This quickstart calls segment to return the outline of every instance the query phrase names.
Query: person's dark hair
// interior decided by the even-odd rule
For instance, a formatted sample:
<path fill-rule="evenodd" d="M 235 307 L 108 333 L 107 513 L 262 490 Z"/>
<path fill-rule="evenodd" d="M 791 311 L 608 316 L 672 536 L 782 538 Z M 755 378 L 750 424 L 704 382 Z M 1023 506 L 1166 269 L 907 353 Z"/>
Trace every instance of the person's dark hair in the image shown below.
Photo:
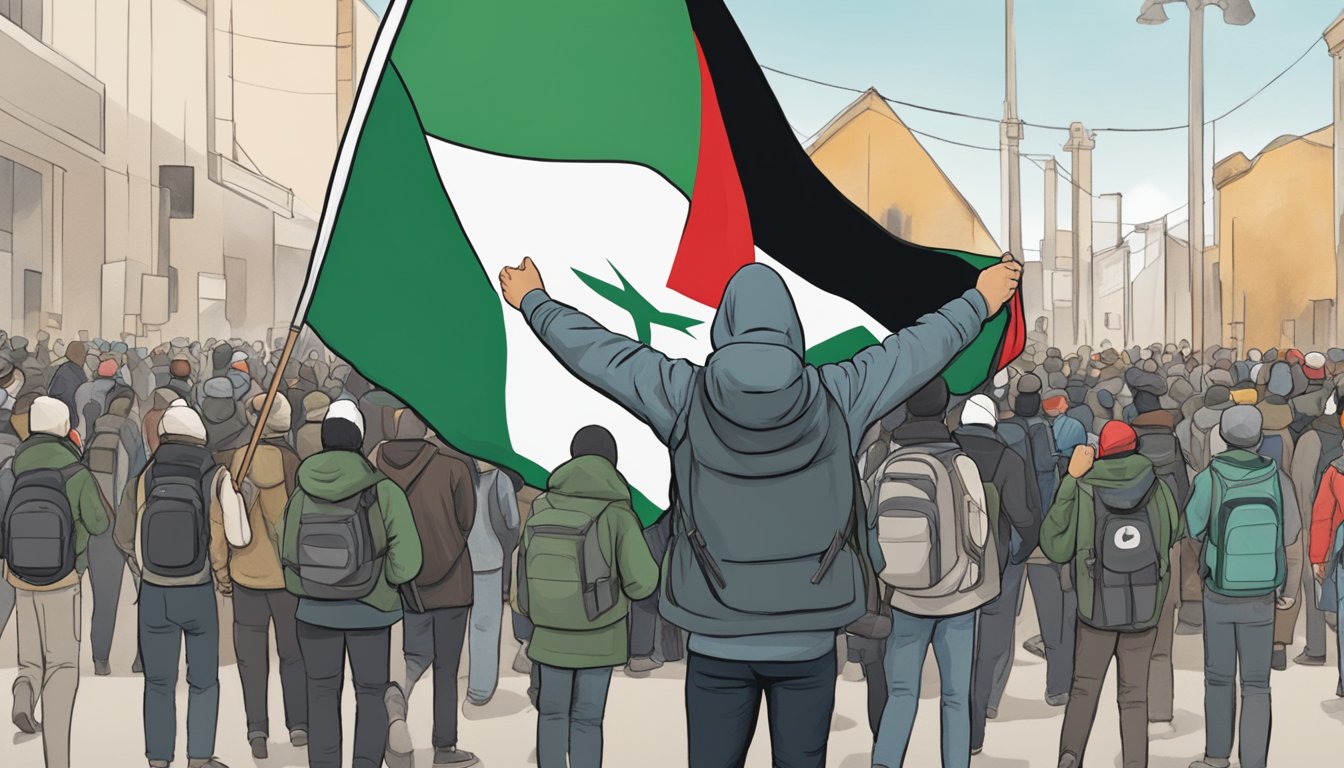
<path fill-rule="evenodd" d="M 917 419 L 941 419 L 946 413 L 949 401 L 949 393 L 945 382 L 940 375 L 931 380 L 907 400 L 905 404 L 910 417 Z"/>
<path fill-rule="evenodd" d="M 362 452 L 363 438 L 357 425 L 344 419 L 337 418 L 324 420 L 321 427 L 321 438 L 323 450 Z"/>
<path fill-rule="evenodd" d="M 618 456 L 617 446 L 614 436 L 604 427 L 600 425 L 589 425 L 580 429 L 575 435 L 571 443 L 570 450 L 571 458 L 577 458 L 581 456 L 600 456 L 607 459 L 612 465 L 616 467 Z"/>

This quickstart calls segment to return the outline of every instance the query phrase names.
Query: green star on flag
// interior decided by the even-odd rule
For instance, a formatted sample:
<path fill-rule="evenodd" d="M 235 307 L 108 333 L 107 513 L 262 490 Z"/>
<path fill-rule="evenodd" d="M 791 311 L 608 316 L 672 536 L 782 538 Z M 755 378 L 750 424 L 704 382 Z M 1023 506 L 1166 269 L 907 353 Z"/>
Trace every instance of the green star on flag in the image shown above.
<path fill-rule="evenodd" d="M 703 322 L 693 318 L 657 310 L 654 305 L 635 289 L 615 265 L 608 262 L 621 284 L 618 286 L 607 283 L 576 268 L 572 270 L 581 281 L 601 296 L 629 313 L 635 326 L 637 340 L 645 345 L 651 343 L 652 326 L 657 325 L 673 329 L 693 337 L 689 329 Z"/>

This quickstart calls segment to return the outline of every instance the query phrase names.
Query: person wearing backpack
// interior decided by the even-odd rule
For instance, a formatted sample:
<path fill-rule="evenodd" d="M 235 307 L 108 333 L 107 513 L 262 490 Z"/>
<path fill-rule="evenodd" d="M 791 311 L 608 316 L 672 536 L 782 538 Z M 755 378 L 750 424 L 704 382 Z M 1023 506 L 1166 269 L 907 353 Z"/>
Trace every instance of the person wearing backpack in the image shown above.
<path fill-rule="evenodd" d="M 694 768 L 740 765 L 749 749 L 762 696 L 768 696 L 774 760 L 784 765 L 823 765 L 834 706 L 836 632 L 865 616 L 868 575 L 858 525 L 862 507 L 854 461 L 864 430 L 941 372 L 1016 292 L 1022 267 L 1006 254 L 1003 262 L 979 272 L 976 286 L 910 326 L 836 364 L 807 365 L 802 324 L 784 279 L 766 264 L 743 265 L 728 282 L 709 330 L 711 352 L 704 366 L 669 358 L 650 347 L 610 331 L 579 311 L 551 299 L 531 258 L 498 275 L 505 302 L 519 310 L 543 345 L 573 374 L 647 423 L 672 456 L 674 533 L 663 562 L 660 609 L 666 620 L 690 633 L 686 688 L 690 766 Z"/>
<path fill-rule="evenodd" d="M 1026 468 L 1020 457 L 1003 443 L 997 433 L 997 405 L 984 394 L 971 396 L 963 408 L 959 426 L 952 437 L 976 464 L 986 491 L 992 525 L 991 532 L 998 552 L 1001 586 L 1000 595 L 982 607 L 979 613 L 972 675 L 970 748 L 973 755 L 983 749 L 986 719 L 991 706 L 996 712 L 1011 669 L 1017 609 L 1028 555 L 1038 547 L 1040 510 L 1029 503 L 1026 488 L 1028 480 Z"/>
<path fill-rule="evenodd" d="M 1137 452 L 1138 438 L 1131 426 L 1117 420 L 1103 426 L 1097 448 L 1078 445 L 1041 529 L 1041 547 L 1047 558 L 1070 569 L 1077 595 L 1076 644 L 1073 678 L 1061 731 L 1058 768 L 1077 768 L 1082 765 L 1104 682 L 1113 658 L 1117 664 L 1117 688 L 1123 768 L 1143 768 L 1148 762 L 1148 689 L 1149 667 L 1161 611 L 1171 581 L 1168 559 L 1171 543 L 1182 535 L 1181 515 L 1169 486 L 1158 478 L 1150 461 Z"/>
<path fill-rule="evenodd" d="M 1285 548 L 1297 539 L 1302 526 L 1292 481 L 1273 459 L 1259 453 L 1263 440 L 1261 412 L 1252 406 L 1240 405 L 1224 410 L 1218 431 L 1229 449 L 1214 456 L 1209 467 L 1198 475 L 1186 510 L 1191 536 L 1204 542 L 1204 606 L 1205 744 L 1204 757 L 1191 763 L 1191 768 L 1228 768 L 1237 726 L 1235 682 L 1240 674 L 1241 715 L 1237 744 L 1242 768 L 1263 768 L 1267 765 L 1271 722 L 1270 677 L 1275 627 L 1276 602 L 1289 577 Z"/>
<path fill-rule="evenodd" d="M 305 668 L 297 637 L 297 599 L 286 590 L 279 553 L 284 510 L 295 487 L 299 459 L 287 442 L 291 418 L 288 401 L 279 395 L 274 401 L 246 476 L 240 475 L 244 451 L 235 451 L 228 470 L 234 477 L 242 477 L 241 489 L 252 539 L 246 546 L 229 548 L 229 573 L 232 583 L 233 641 L 243 696 L 247 738 L 254 759 L 267 759 L 269 734 L 268 689 L 270 666 L 269 635 L 273 623 L 282 692 L 286 727 L 291 745 L 301 747 L 308 743 L 308 724 Z M 258 417 L 265 396 L 258 395 L 248 404 L 253 422 Z"/>
<path fill-rule="evenodd" d="M 1255 405 L 1263 418 L 1263 439 L 1259 453 L 1275 461 L 1278 466 L 1286 471 L 1293 466 L 1295 445 L 1290 427 L 1296 415 L 1288 401 L 1294 392 L 1294 366 L 1280 360 L 1262 368 L 1261 376 L 1265 378 L 1263 395 Z M 1287 666 L 1287 647 L 1293 644 L 1301 600 L 1300 590 L 1302 586 L 1304 571 L 1308 570 L 1304 553 L 1304 542 L 1295 541 L 1287 550 L 1288 581 L 1283 591 L 1283 598 L 1275 615 L 1275 633 L 1272 666 L 1275 671 L 1284 671 Z"/>
<path fill-rule="evenodd" d="M 247 546 L 253 537 L 243 500 L 235 491 L 229 469 L 216 463 L 206 446 L 206 429 L 199 414 L 183 399 L 177 399 L 164 412 L 158 427 L 160 443 L 142 474 L 125 489 L 115 520 L 114 539 L 139 580 L 138 634 L 145 681 L 143 714 L 146 754 L 151 768 L 166 768 L 173 762 L 177 727 L 175 695 L 180 650 L 185 638 L 188 688 L 187 753 L 190 768 L 223 768 L 214 756 L 219 694 L 218 674 L 219 626 L 215 589 L 226 597 L 232 593 L 228 548 Z"/>
<path fill-rule="evenodd" d="M 28 412 L 28 435 L 13 457 L 8 478 L 0 481 L 0 553 L 4 558 L 6 582 L 15 589 L 15 615 L 18 638 L 18 668 L 13 688 L 12 721 L 21 732 L 32 734 L 41 728 L 46 768 L 69 768 L 71 723 L 79 678 L 80 640 L 82 636 L 81 581 L 88 562 L 87 548 L 91 537 L 102 533 L 109 525 L 110 509 L 92 476 L 80 461 L 78 449 L 70 442 L 69 407 L 57 398 L 43 396 L 35 398 Z M 43 722 L 39 725 L 34 714 L 39 699 L 42 703 Z"/>
<path fill-rule="evenodd" d="M 482 707 L 491 700 L 498 686 L 504 598 L 506 587 L 504 566 L 511 561 L 519 534 L 519 515 L 515 487 L 510 477 L 501 469 L 477 460 L 475 499 L 476 511 L 467 541 L 473 582 L 471 616 L 468 632 L 468 683 L 465 699 L 468 706 Z"/>
<path fill-rule="evenodd" d="M 388 739 L 388 716 L 384 697 L 389 683 L 390 630 L 403 616 L 399 587 L 414 579 L 422 567 L 421 544 L 405 492 L 365 459 L 363 419 L 356 404 L 342 399 L 331 404 L 322 426 L 323 450 L 300 464 L 297 486 L 287 506 L 281 533 L 281 557 L 287 591 L 299 598 L 297 613 L 299 642 L 305 666 L 309 715 L 309 764 L 311 768 L 340 768 L 342 733 L 339 699 L 348 657 L 357 700 L 353 755 L 355 766 L 378 766 L 383 761 Z"/>
<path fill-rule="evenodd" d="M 946 382 L 935 377 L 904 403 L 909 418 L 892 432 L 893 449 L 873 475 L 868 512 L 875 520 L 881 604 L 891 606 L 891 629 L 886 645 L 887 698 L 873 752 L 873 765 L 894 768 L 903 766 L 917 711 L 923 666 L 929 647 L 933 647 L 941 679 L 942 763 L 946 768 L 965 767 L 970 761 L 971 722 L 970 705 L 977 611 L 999 595 L 1001 569 L 999 555 L 1009 549 L 1006 541 L 999 547 L 996 511 L 988 502 L 980 468 L 952 437 L 943 421 L 949 403 Z"/>
<path fill-rule="evenodd" d="M 528 652 L 539 676 L 537 735 L 537 768 L 596 768 L 602 764 L 604 711 L 613 668 L 624 665 L 629 659 L 628 624 L 630 601 L 649 597 L 658 585 L 658 566 L 652 557 L 631 504 L 630 489 L 617 468 L 617 446 L 610 432 L 595 424 L 579 430 L 571 444 L 571 459 L 551 472 L 545 492 L 535 500 L 520 542 L 518 608 L 535 625 Z"/>
<path fill-rule="evenodd" d="M 1313 504 L 1311 516 L 1309 557 L 1314 578 L 1321 588 L 1319 603 L 1323 610 L 1335 609 L 1337 616 L 1344 615 L 1344 562 L 1344 455 L 1333 459 L 1323 473 Z M 1336 632 L 1340 648 L 1336 696 L 1344 699 L 1344 633 Z"/>
<path fill-rule="evenodd" d="M 385 699 L 389 715 L 388 755 L 406 760 L 414 749 L 406 719 L 407 702 L 417 681 L 433 667 L 433 764 L 465 768 L 479 762 L 474 754 L 458 748 L 458 671 L 472 604 L 472 560 L 466 544 L 476 513 L 474 475 L 467 458 L 431 440 L 426 426 L 414 412 L 405 409 L 399 417 L 394 438 L 376 447 L 376 467 L 401 488 L 407 496 L 423 551 L 423 565 L 415 579 L 403 587 L 403 648 L 406 664 L 405 681 L 388 686 Z"/>

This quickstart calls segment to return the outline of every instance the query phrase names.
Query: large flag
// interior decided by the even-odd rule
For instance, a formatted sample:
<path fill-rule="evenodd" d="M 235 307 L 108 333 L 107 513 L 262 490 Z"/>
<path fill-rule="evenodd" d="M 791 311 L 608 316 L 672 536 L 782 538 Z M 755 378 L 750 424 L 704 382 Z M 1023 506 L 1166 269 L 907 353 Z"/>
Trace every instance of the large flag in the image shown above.
<path fill-rule="evenodd" d="M 996 258 L 915 246 L 891 235 L 835 190 L 800 147 L 751 52 L 721 0 L 394 0 L 376 40 L 332 180 L 299 313 L 334 352 L 420 413 L 442 438 L 466 452 L 518 470 L 529 483 L 543 488 L 548 471 L 567 459 L 571 435 L 587 423 L 602 423 L 614 433 L 641 518 L 651 522 L 666 504 L 669 481 L 668 455 L 646 426 L 569 374 L 539 343 L 520 315 L 502 303 L 496 280 L 501 268 L 533 256 L 553 297 L 579 307 L 609 328 L 698 363 L 708 355 L 710 322 L 728 278 L 745 263 L 764 262 L 785 276 L 804 323 L 810 363 L 841 360 L 964 292 Z M 1019 302 L 997 315 L 943 374 L 953 392 L 970 392 L 1021 351 L 1024 333 Z"/>

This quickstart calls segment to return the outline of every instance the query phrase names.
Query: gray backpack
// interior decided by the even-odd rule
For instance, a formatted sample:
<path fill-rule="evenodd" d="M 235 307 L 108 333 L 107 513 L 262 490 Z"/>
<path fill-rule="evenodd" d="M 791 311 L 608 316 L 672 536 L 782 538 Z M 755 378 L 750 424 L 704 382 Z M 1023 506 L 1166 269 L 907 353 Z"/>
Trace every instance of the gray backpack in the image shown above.
<path fill-rule="evenodd" d="M 990 538 L 990 513 L 977 465 L 953 442 L 895 447 L 872 476 L 868 510 L 869 524 L 876 527 L 878 544 L 886 564 L 878 578 L 891 588 L 891 605 L 905 612 L 925 616 L 949 616 L 975 609 L 995 598 L 999 591 L 999 571 L 996 548 Z"/>

